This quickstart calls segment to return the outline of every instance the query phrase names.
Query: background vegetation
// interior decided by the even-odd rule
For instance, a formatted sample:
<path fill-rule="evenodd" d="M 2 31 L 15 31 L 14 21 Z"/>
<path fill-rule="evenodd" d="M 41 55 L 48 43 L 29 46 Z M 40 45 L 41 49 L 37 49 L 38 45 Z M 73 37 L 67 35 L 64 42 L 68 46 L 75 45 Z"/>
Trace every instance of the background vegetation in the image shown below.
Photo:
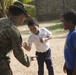
<path fill-rule="evenodd" d="M 4 0 L 4 8 L 3 10 L 1 5 L 0 8 L 0 17 L 6 16 L 2 14 L 4 13 L 2 12 L 5 12 L 7 14 L 8 13 L 8 9 L 10 5 L 12 5 L 15 1 L 19 1 L 23 4 L 25 4 L 23 5 L 27 8 L 28 12 L 30 15 L 32 17 L 36 15 L 35 10 L 35 6 L 31 3 L 35 1 L 34 0 Z M 1 1 L 0 0 L 0 2 L 1 2 Z M 6 11 L 4 11 L 4 10 L 5 10 Z"/>

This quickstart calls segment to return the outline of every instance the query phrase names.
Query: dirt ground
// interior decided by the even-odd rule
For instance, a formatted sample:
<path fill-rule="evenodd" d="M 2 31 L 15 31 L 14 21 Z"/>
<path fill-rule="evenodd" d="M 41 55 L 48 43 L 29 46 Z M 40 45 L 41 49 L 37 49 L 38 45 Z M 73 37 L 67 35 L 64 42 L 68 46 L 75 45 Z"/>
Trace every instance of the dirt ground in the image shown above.
<path fill-rule="evenodd" d="M 66 36 L 67 33 L 63 33 L 59 34 L 54 33 L 53 35 L 53 39 L 50 40 L 50 45 L 52 52 L 52 58 L 54 69 L 55 75 L 66 75 L 63 71 L 64 58 L 63 54 L 63 50 L 65 42 L 65 38 L 56 38 L 54 37 L 59 37 Z M 19 63 L 15 58 L 14 59 L 13 53 L 8 54 L 10 55 L 11 59 L 11 63 L 10 64 L 14 75 L 37 75 L 37 61 L 36 60 L 32 61 L 30 67 L 28 67 L 28 68 Z M 22 26 L 18 27 L 21 33 L 23 38 L 23 42 L 27 40 L 28 36 L 28 34 L 27 34 L 29 30 L 28 30 L 27 26 Z M 35 50 L 36 52 L 35 47 L 33 44 L 32 50 L 29 52 L 25 50 L 24 49 L 24 53 L 28 54 L 30 56 L 34 56 L 35 54 Z M 48 23 L 49 24 L 44 23 L 46 24 L 42 24 L 39 26 L 44 27 L 42 26 L 46 27 L 48 24 L 48 26 L 52 24 Z M 45 71 L 44 75 L 48 75 L 47 69 L 46 68 L 46 64 L 44 69 Z"/>

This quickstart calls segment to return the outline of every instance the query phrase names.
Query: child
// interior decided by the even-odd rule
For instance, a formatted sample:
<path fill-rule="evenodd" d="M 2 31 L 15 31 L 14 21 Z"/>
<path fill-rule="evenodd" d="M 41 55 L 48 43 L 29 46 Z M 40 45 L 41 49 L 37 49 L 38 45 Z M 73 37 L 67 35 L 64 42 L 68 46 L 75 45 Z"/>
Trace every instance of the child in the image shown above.
<path fill-rule="evenodd" d="M 64 51 L 65 63 L 63 69 L 65 73 L 66 71 L 67 75 L 76 75 L 76 31 L 75 27 L 76 23 L 76 11 L 72 9 L 68 11 L 63 14 L 61 20 L 63 24 L 63 26 L 65 30 L 69 30 L 69 32 L 66 38 L 66 42 L 64 47 Z"/>
<path fill-rule="evenodd" d="M 51 55 L 51 51 L 49 43 L 49 41 L 52 37 L 52 33 L 45 28 L 39 28 L 39 26 L 38 22 L 36 18 L 31 18 L 28 22 L 28 28 L 30 29 L 31 33 L 30 37 L 28 39 L 28 43 L 25 42 L 23 45 L 24 48 L 28 51 L 32 50 L 31 49 L 32 43 L 34 43 L 36 47 L 36 51 L 37 49 L 36 53 L 38 65 L 38 75 L 44 75 L 44 62 L 45 62 L 47 67 L 48 73 L 48 75 L 54 75 L 52 62 Z"/>

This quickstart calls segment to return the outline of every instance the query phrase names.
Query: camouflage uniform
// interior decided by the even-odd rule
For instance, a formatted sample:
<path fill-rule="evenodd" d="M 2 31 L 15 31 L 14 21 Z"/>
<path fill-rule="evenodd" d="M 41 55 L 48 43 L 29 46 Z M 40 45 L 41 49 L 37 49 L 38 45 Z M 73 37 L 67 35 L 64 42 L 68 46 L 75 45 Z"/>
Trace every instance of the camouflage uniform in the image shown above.
<path fill-rule="evenodd" d="M 9 58 L 6 56 L 12 49 L 15 57 L 16 57 L 18 61 L 27 67 L 31 66 L 30 65 L 30 59 L 25 53 L 25 56 L 21 47 L 22 40 L 19 30 L 16 28 L 15 23 L 11 18 L 7 18 L 5 19 L 1 19 L 0 22 L 0 75 L 13 75 L 9 65 Z"/>

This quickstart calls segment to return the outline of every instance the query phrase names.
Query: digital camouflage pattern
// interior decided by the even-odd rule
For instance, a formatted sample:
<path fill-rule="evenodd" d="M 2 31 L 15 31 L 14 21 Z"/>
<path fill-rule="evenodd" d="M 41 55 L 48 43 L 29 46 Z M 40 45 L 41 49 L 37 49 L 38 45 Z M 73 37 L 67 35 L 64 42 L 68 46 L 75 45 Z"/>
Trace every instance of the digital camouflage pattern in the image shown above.
<path fill-rule="evenodd" d="M 0 74 L 3 75 L 12 75 L 12 74 L 9 64 L 9 59 L 6 55 L 12 50 L 13 50 L 13 53 L 14 55 L 20 63 L 22 63 L 24 66 L 29 67 L 30 65 L 30 59 L 25 53 L 25 56 L 21 47 L 22 45 L 22 38 L 20 33 L 18 29 L 16 28 L 15 23 L 11 18 L 2 18 L 4 19 L 0 19 Z"/>

